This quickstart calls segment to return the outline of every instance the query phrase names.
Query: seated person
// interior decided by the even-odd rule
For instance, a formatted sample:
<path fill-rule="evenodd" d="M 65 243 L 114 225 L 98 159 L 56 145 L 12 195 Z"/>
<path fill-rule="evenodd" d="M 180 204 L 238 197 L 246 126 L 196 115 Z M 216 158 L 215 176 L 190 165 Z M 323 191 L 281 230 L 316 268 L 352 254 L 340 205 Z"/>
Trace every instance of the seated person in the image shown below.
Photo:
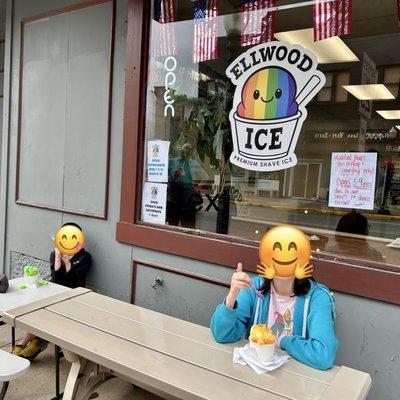
<path fill-rule="evenodd" d="M 366 237 L 369 235 L 369 224 L 367 218 L 362 214 L 354 210 L 342 216 L 338 222 L 336 229 L 337 234 L 335 235 L 334 240 L 330 240 L 330 243 L 325 250 L 332 253 L 353 257 L 355 253 L 367 260 L 371 260 L 380 262 L 385 261 L 380 251 L 372 245 L 372 247 Z M 352 235 L 359 235 L 358 237 L 350 236 Z"/>
<path fill-rule="evenodd" d="M 341 217 L 337 225 L 336 230 L 337 232 L 341 232 L 355 234 L 368 236 L 369 232 L 369 226 L 367 218 L 363 214 L 353 211 L 348 213 Z"/>
<path fill-rule="evenodd" d="M 72 289 L 79 287 L 85 287 L 87 274 L 91 266 L 91 255 L 82 247 L 73 255 L 68 255 L 61 253 L 57 245 L 54 250 L 50 254 L 50 265 L 52 282 L 68 287 Z M 32 360 L 41 352 L 47 348 L 47 341 L 41 339 L 30 333 L 25 333 L 23 339 L 11 349 L 13 354 Z M 78 229 L 83 233 L 81 227 L 74 223 L 70 222 L 65 224 L 60 227 L 72 226 Z"/>
<path fill-rule="evenodd" d="M 216 342 L 231 343 L 247 337 L 253 324 L 264 324 L 272 330 L 276 337 L 276 345 L 294 358 L 316 369 L 325 370 L 333 367 L 338 346 L 334 328 L 334 301 L 330 292 L 326 287 L 315 282 L 312 278 L 313 267 L 309 263 L 311 248 L 308 237 L 299 229 L 286 225 L 272 228 L 262 239 L 259 249 L 261 264 L 256 271 L 261 275 L 252 279 L 243 271 L 241 262 L 232 277 L 230 289 L 225 301 L 216 308 L 211 321 L 211 330 Z M 264 294 L 264 300 L 257 297 L 252 284 Z"/>

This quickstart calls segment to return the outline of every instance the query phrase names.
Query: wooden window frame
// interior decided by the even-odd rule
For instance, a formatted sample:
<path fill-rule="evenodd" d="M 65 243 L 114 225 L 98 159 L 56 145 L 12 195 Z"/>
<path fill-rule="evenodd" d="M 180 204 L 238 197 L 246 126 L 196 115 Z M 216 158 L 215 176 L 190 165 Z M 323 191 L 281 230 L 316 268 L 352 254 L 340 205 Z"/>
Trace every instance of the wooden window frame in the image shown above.
<path fill-rule="evenodd" d="M 116 4 L 115 0 L 89 0 L 89 1 L 61 8 L 50 10 L 41 14 L 28 17 L 22 19 L 20 25 L 20 45 L 19 52 L 20 56 L 19 69 L 18 112 L 17 144 L 16 165 L 16 176 L 15 195 L 14 199 L 16 204 L 56 211 L 66 212 L 72 214 L 79 215 L 101 219 L 106 219 L 108 214 L 108 201 L 110 164 L 111 126 L 112 98 L 113 90 L 113 68 L 114 60 Z M 28 200 L 24 200 L 20 198 L 20 168 L 21 158 L 22 114 L 23 78 L 24 48 L 24 29 L 26 24 L 53 16 L 64 14 L 74 11 L 92 7 L 105 3 L 111 3 L 112 11 L 110 28 L 109 70 L 110 71 L 108 82 L 109 94 L 107 116 L 106 158 L 103 210 L 97 213 L 87 211 L 32 202 Z"/>
<path fill-rule="evenodd" d="M 116 229 L 116 239 L 123 243 L 194 259 L 219 265 L 234 268 L 238 261 L 242 261 L 247 271 L 254 272 L 258 261 L 258 242 L 209 232 L 166 226 L 158 226 L 144 223 L 140 221 L 141 190 L 143 181 L 143 174 L 146 94 L 151 3 L 144 0 L 128 0 L 128 20 L 124 120 L 121 190 L 120 217 Z M 400 304 L 400 267 L 383 264 L 377 265 L 371 261 L 355 260 L 340 256 L 327 256 L 323 258 L 314 257 L 315 279 L 329 286 L 333 290 L 397 304 Z"/>

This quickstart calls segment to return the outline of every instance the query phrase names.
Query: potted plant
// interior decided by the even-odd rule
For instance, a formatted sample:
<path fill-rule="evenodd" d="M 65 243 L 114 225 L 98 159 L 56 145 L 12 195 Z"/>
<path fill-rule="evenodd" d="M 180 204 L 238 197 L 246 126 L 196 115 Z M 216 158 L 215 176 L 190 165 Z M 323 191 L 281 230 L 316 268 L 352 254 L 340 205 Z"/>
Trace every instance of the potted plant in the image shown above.
<path fill-rule="evenodd" d="M 39 277 L 39 271 L 37 267 L 35 266 L 28 265 L 24 267 L 24 275 L 25 285 L 28 287 L 36 287 Z"/>

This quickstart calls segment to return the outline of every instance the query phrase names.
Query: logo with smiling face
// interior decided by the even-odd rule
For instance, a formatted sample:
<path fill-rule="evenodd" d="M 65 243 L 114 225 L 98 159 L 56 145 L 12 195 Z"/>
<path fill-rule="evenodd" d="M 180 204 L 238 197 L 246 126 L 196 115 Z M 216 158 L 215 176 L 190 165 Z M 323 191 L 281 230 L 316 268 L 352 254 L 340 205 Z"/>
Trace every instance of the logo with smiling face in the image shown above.
<path fill-rule="evenodd" d="M 155 200 L 157 198 L 158 192 L 158 191 L 157 187 L 152 187 L 150 191 L 150 195 L 151 199 Z"/>
<path fill-rule="evenodd" d="M 243 168 L 259 171 L 276 171 L 296 166 L 297 160 L 294 150 L 303 124 L 307 116 L 306 105 L 324 85 L 325 77 L 322 72 L 317 70 L 317 62 L 313 54 L 300 46 L 294 46 L 281 42 L 271 42 L 253 47 L 235 59 L 227 68 L 226 73 L 236 87 L 230 118 L 234 147 L 230 160 L 234 164 Z"/>
<path fill-rule="evenodd" d="M 262 276 L 268 279 L 275 277 L 295 277 L 298 279 L 304 279 L 312 276 L 313 268 L 310 264 L 311 251 L 311 247 L 309 239 L 300 229 L 289 225 L 281 225 L 275 227 L 268 231 L 260 241 L 259 250 L 260 264 L 257 268 L 257 272 Z"/>
<path fill-rule="evenodd" d="M 71 256 L 75 254 L 82 249 L 85 241 L 85 238 L 82 230 L 75 225 L 66 224 L 60 227 L 56 233 L 55 240 L 55 245 L 62 254 Z"/>
<path fill-rule="evenodd" d="M 295 98 L 296 94 L 296 83 L 292 74 L 284 69 L 276 67 L 267 67 L 256 72 L 250 77 L 244 85 L 242 90 L 241 97 L 242 101 L 237 108 L 237 115 L 243 118 L 258 120 L 266 120 L 289 117 L 297 114 L 298 108 Z"/>
<path fill-rule="evenodd" d="M 153 145 L 152 148 L 152 156 L 154 157 L 158 157 L 160 151 L 160 147 L 157 145 Z"/>

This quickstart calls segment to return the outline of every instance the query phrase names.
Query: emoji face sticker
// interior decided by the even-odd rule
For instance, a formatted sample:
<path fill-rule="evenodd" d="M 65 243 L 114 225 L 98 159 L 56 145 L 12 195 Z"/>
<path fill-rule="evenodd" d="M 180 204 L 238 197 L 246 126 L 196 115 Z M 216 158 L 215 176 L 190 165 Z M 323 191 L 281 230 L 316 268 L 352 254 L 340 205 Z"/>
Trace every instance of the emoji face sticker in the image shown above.
<path fill-rule="evenodd" d="M 246 82 L 243 87 L 241 96 L 242 100 L 237 109 L 237 114 L 241 117 L 250 119 L 263 120 L 282 118 L 293 116 L 297 113 L 298 107 L 295 99 L 296 95 L 296 83 L 291 73 L 279 67 L 264 68 L 254 73 Z"/>
<path fill-rule="evenodd" d="M 59 228 L 56 234 L 55 239 L 55 245 L 62 254 L 71 256 L 77 253 L 83 247 L 85 239 L 83 232 L 77 227 L 73 225 L 66 225 Z"/>
<path fill-rule="evenodd" d="M 311 255 L 311 247 L 308 237 L 298 228 L 288 225 L 281 225 L 273 228 L 266 233 L 260 242 L 259 250 L 260 262 L 261 264 L 256 271 L 268 279 L 272 279 L 274 276 L 281 277 L 295 277 L 298 279 L 308 278 L 312 275 L 313 267 L 309 263 Z"/>

